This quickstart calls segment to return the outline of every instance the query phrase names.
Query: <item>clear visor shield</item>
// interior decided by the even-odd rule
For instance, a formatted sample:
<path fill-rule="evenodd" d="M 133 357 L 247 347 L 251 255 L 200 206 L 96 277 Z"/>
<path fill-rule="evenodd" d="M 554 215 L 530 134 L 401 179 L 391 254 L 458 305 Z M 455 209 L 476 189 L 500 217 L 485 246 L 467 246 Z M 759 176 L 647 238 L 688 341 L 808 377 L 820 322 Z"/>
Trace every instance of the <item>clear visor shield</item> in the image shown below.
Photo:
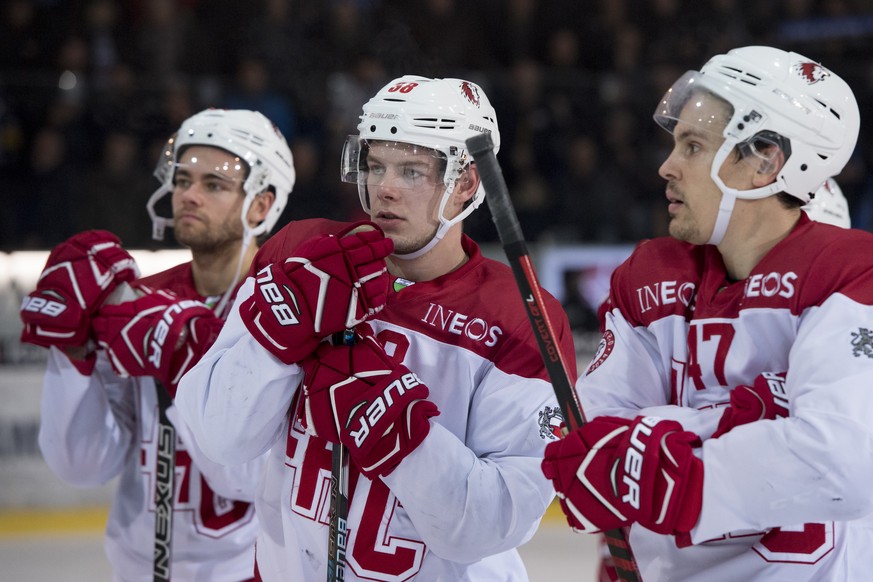
<path fill-rule="evenodd" d="M 454 185 L 454 178 L 449 179 L 447 172 L 447 159 L 444 154 L 434 149 L 407 143 L 378 140 L 369 141 L 356 136 L 349 136 L 344 145 L 341 166 L 341 181 L 357 184 L 362 205 L 365 211 L 369 213 L 371 209 L 371 197 L 378 195 L 381 190 L 398 192 L 405 197 L 422 197 L 436 201 L 435 194 Z M 440 216 L 448 197 L 444 195 L 440 201 Z"/>
<path fill-rule="evenodd" d="M 725 129 L 728 125 L 734 112 L 731 104 L 713 93 L 702 84 L 702 75 L 696 71 L 688 71 L 674 83 L 661 99 L 654 114 L 655 121 L 672 135 L 678 123 L 718 136 L 725 137 Z"/>

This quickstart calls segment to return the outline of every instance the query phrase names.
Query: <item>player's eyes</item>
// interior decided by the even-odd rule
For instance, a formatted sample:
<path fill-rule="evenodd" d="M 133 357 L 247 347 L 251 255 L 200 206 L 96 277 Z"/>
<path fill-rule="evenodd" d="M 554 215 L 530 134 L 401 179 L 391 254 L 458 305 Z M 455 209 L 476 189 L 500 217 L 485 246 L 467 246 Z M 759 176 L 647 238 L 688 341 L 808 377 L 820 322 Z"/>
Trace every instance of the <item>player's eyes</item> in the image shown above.
<path fill-rule="evenodd" d="M 415 179 L 420 177 L 421 173 L 414 169 L 410 168 L 404 168 L 403 172 L 403 176 L 408 179 Z"/>
<path fill-rule="evenodd" d="M 227 184 L 221 181 L 217 180 L 211 180 L 205 182 L 204 187 L 207 192 L 216 193 L 222 192 L 228 189 Z"/>

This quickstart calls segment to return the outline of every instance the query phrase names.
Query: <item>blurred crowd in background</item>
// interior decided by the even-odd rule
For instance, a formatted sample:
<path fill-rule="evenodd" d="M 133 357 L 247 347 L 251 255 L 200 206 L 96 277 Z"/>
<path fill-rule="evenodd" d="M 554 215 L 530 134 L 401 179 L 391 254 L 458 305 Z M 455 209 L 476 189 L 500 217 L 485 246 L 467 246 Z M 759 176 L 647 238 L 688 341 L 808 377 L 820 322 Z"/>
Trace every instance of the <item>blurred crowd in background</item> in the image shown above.
<path fill-rule="evenodd" d="M 862 109 L 861 135 L 855 157 L 838 179 L 851 205 L 854 226 L 873 230 L 873 98 L 873 0 L 431 0 L 4 0 L 0 20 L 0 250 L 47 249 L 84 228 L 106 228 L 118 234 L 127 248 L 161 248 L 174 244 L 153 242 L 145 202 L 158 183 L 151 175 L 160 148 L 185 118 L 206 107 L 258 109 L 271 119 L 290 141 L 298 180 L 278 228 L 288 220 L 316 216 L 340 219 L 361 217 L 356 190 L 338 179 L 341 143 L 355 128 L 363 102 L 389 80 L 403 74 L 467 78 L 481 83 L 496 108 L 503 141 L 499 157 L 528 240 L 561 243 L 619 243 L 664 234 L 667 216 L 663 182 L 656 172 L 669 147 L 668 137 L 650 118 L 661 95 L 684 70 L 699 68 L 710 56 L 743 45 L 768 44 L 802 53 L 837 71 L 854 89 Z M 497 238 L 486 211 L 467 220 L 467 230 L 484 243 Z"/>

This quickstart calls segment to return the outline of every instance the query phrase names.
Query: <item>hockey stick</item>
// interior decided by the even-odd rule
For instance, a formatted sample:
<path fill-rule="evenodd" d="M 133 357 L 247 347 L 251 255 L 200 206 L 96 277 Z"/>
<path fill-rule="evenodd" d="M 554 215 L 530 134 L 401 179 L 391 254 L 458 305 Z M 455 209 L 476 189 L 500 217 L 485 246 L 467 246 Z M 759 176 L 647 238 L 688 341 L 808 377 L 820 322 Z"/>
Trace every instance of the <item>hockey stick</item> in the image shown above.
<path fill-rule="evenodd" d="M 154 582 L 169 582 L 170 578 L 174 496 L 175 490 L 175 455 L 176 433 L 175 428 L 167 417 L 167 409 L 173 404 L 169 394 L 161 382 L 155 379 L 159 416 L 157 442 L 157 452 L 155 482 L 155 531 L 153 573 Z"/>
<path fill-rule="evenodd" d="M 573 430 L 586 423 L 570 378 L 554 329 L 543 302 L 542 290 L 532 263 L 523 234 L 500 167 L 493 150 L 493 143 L 489 134 L 481 133 L 466 140 L 467 148 L 476 164 L 487 195 L 486 199 L 501 242 L 526 308 L 548 374 L 564 417 L 567 430 Z M 626 582 L 639 582 L 642 578 L 623 530 L 616 529 L 604 533 L 619 579 Z"/>
<path fill-rule="evenodd" d="M 348 504 L 348 463 L 349 459 L 346 447 L 339 443 L 334 443 L 332 447 L 331 492 L 331 500 L 329 520 L 328 559 L 328 569 L 327 578 L 328 582 L 335 582 L 344 580 L 344 571 L 346 560 Z M 349 329 L 344 332 L 335 334 L 333 338 L 334 345 L 341 344 L 350 345 L 354 343 L 354 331 Z"/>
<path fill-rule="evenodd" d="M 169 393 L 158 379 L 154 378 L 158 409 L 158 425 L 156 439 L 157 449 L 156 453 L 154 494 L 155 498 L 155 535 L 153 551 L 153 582 L 169 582 L 171 569 L 173 514 L 175 490 L 176 429 L 167 416 L 167 411 L 173 403 Z M 106 300 L 105 304 L 118 304 L 135 299 L 141 294 L 127 283 L 122 281 Z"/>

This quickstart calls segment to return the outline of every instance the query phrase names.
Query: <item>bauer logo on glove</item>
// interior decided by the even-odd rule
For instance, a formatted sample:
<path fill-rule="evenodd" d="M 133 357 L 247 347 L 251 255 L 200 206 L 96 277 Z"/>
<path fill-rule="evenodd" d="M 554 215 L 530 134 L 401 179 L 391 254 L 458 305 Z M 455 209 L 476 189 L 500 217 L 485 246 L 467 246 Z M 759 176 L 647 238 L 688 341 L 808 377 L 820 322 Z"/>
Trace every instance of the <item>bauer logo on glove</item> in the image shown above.
<path fill-rule="evenodd" d="M 678 422 L 654 417 L 638 417 L 634 420 L 603 416 L 595 419 L 570 433 L 566 438 L 547 445 L 542 468 L 544 475 L 552 481 L 569 523 L 574 529 L 590 533 L 622 527 L 635 522 L 657 533 L 670 534 L 687 534 L 696 523 L 702 505 L 703 465 L 693 451 L 701 445 L 699 436 L 684 430 Z"/>
<path fill-rule="evenodd" d="M 424 440 L 430 429 L 429 418 L 439 415 L 438 407 L 428 399 L 429 389 L 408 368 L 391 360 L 374 336 L 366 334 L 351 346 L 322 343 L 315 352 L 300 363 L 305 373 L 303 388 L 304 395 L 302 424 L 307 431 L 331 442 L 345 445 L 364 475 L 372 479 L 390 473 Z"/>
<path fill-rule="evenodd" d="M 368 405 L 363 415 L 357 417 L 357 413 L 360 407 L 368 404 L 362 401 L 358 408 L 352 409 L 349 413 L 349 422 L 354 421 L 356 416 L 358 420 L 358 429 L 350 425 L 349 434 L 354 440 L 356 446 L 360 448 L 369 435 L 371 427 L 375 427 L 379 421 L 390 407 L 401 400 L 408 391 L 422 383 L 414 373 L 409 372 L 392 381 L 375 400 Z"/>

